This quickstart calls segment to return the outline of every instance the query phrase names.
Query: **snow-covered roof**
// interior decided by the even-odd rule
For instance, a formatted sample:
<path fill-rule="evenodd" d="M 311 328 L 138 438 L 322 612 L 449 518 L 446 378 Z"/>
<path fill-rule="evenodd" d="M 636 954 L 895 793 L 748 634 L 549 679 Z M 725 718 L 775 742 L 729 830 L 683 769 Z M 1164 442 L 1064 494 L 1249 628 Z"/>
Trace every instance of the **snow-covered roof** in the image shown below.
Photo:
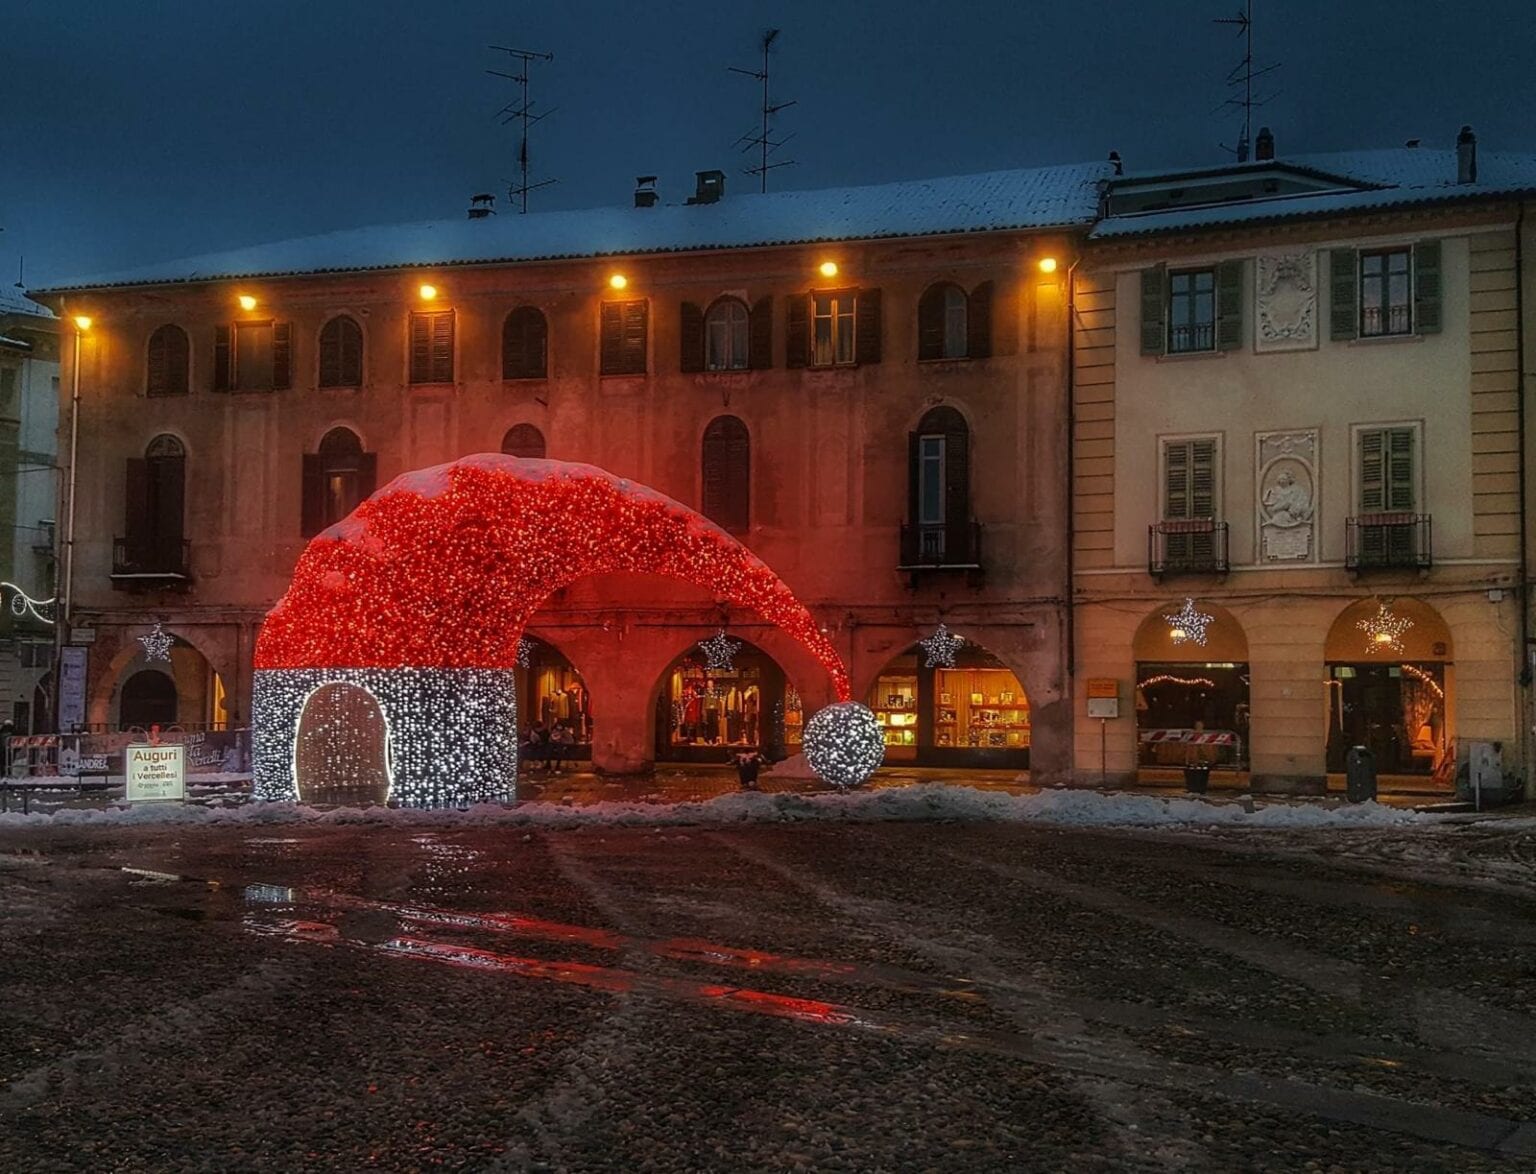
<path fill-rule="evenodd" d="M 54 316 L 48 308 L 34 301 L 13 286 L 0 286 L 0 315 L 23 315 L 50 318 Z"/>
<path fill-rule="evenodd" d="M 1536 194 L 1536 155 L 1483 152 L 1479 154 L 1477 182 L 1457 183 L 1457 160 L 1455 150 L 1401 148 L 1285 157 L 1274 163 L 1297 168 L 1314 176 L 1333 178 L 1341 182 L 1335 190 L 1296 193 L 1227 203 L 1109 216 L 1097 221 L 1089 236 L 1098 240 L 1243 223 L 1380 210 L 1403 206 Z M 1153 176 L 1125 176 L 1121 180 L 1175 179 L 1182 172 L 1161 172 Z M 1266 163 L 1235 166 L 1231 174 L 1273 165 Z M 1354 184 L 1370 186 L 1349 190 Z"/>
<path fill-rule="evenodd" d="M 62 282 L 48 291 L 331 272 L 550 260 L 1007 230 L 1034 230 L 1087 225 L 1095 215 L 1098 183 L 1111 172 L 1105 163 L 1004 171 L 849 188 L 729 195 L 714 204 L 599 208 L 361 228 L 260 245 Z"/>

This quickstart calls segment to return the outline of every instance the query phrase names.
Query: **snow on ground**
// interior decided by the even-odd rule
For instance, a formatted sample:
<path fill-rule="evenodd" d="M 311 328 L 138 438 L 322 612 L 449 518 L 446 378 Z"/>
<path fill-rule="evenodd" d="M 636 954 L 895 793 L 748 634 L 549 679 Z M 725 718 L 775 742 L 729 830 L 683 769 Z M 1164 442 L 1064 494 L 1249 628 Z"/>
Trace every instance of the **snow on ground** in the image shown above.
<path fill-rule="evenodd" d="M 486 804 L 462 809 L 422 810 L 375 808 L 317 809 L 291 803 L 254 803 L 226 807 L 162 804 L 96 809 L 62 809 L 50 814 L 0 814 L 0 827 L 120 824 L 275 824 L 303 822 L 338 824 L 409 823 L 490 826 L 576 827 L 585 825 L 660 826 L 822 821 L 869 822 L 914 821 L 1010 822 L 1097 827 L 1223 826 L 1268 829 L 1347 828 L 1397 828 L 1434 822 L 1437 817 L 1368 803 L 1347 806 L 1217 803 L 1196 799 L 1078 790 L 1050 790 L 1028 795 L 1011 795 L 936 782 L 897 788 L 818 795 L 733 793 L 706 801 L 669 804 L 605 802 L 582 806 L 530 802 L 513 806 Z"/>

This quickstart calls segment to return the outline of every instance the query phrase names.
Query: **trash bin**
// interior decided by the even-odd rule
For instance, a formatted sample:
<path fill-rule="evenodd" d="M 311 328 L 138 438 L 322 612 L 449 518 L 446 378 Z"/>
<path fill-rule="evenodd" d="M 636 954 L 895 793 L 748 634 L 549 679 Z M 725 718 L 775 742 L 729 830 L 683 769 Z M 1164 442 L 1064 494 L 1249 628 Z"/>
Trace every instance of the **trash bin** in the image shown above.
<path fill-rule="evenodd" d="M 1349 802 L 1375 801 L 1377 795 L 1377 775 L 1375 754 L 1366 745 L 1355 745 L 1346 754 L 1346 797 Z"/>
<path fill-rule="evenodd" d="M 1189 764 L 1184 767 L 1184 775 L 1186 791 L 1190 793 L 1203 794 L 1207 792 L 1211 768 L 1209 763 L 1203 764 Z"/>

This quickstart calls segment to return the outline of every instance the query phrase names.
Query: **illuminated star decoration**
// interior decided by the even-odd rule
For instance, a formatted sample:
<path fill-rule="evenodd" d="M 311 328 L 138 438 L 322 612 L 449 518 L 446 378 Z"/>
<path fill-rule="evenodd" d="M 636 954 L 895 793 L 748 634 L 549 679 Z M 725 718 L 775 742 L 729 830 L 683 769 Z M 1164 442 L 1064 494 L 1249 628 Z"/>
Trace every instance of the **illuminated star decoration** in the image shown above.
<path fill-rule="evenodd" d="M 169 653 L 174 641 L 172 636 L 163 631 L 161 624 L 157 622 L 151 632 L 138 638 L 144 648 L 146 659 L 150 661 L 162 660 L 167 662 L 171 659 Z"/>
<path fill-rule="evenodd" d="M 1411 619 L 1393 614 L 1388 603 L 1378 602 L 1378 613 L 1366 619 L 1357 621 L 1356 627 L 1367 635 L 1367 653 L 1372 654 L 1388 652 L 1401 654 L 1404 650 L 1401 638 L 1406 631 L 1414 626 Z"/>
<path fill-rule="evenodd" d="M 1177 613 L 1165 614 L 1164 619 L 1169 623 L 1169 637 L 1172 644 L 1179 645 L 1187 641 L 1203 647 L 1207 642 L 1207 630 L 1215 617 L 1197 610 L 1193 598 L 1186 598 L 1181 609 Z"/>
<path fill-rule="evenodd" d="M 955 654 L 965 643 L 964 638 L 949 632 L 944 624 L 940 623 L 937 629 L 931 634 L 918 642 L 926 654 L 926 667 L 932 668 L 936 667 L 951 668 L 955 666 Z"/>
<path fill-rule="evenodd" d="M 734 657 L 741 650 L 742 642 L 728 637 L 722 627 L 714 636 L 698 642 L 698 646 L 705 656 L 705 669 L 729 672 L 734 671 Z"/>

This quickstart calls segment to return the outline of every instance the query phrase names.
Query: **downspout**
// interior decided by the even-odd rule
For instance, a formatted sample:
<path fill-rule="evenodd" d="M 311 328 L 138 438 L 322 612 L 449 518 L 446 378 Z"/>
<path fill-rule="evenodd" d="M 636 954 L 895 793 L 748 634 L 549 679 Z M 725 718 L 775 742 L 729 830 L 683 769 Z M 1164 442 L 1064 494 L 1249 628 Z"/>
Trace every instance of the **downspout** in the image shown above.
<path fill-rule="evenodd" d="M 1066 533 L 1064 601 L 1066 622 L 1065 653 L 1066 657 L 1068 700 L 1075 710 L 1076 645 L 1075 598 L 1075 341 L 1076 329 L 1075 272 L 1082 260 L 1079 253 L 1068 268 L 1066 279 L 1067 330 L 1065 387 L 1067 436 L 1065 477 Z"/>
<path fill-rule="evenodd" d="M 1532 676 L 1530 645 L 1530 576 L 1528 530 L 1530 522 L 1527 493 L 1527 464 L 1530 457 L 1526 407 L 1527 385 L 1525 340 L 1527 328 L 1524 299 L 1526 277 L 1523 254 L 1523 227 L 1527 201 L 1522 200 L 1519 206 L 1515 228 L 1517 402 L 1517 427 L 1520 440 L 1520 458 L 1517 464 L 1520 507 L 1519 562 L 1520 638 L 1518 642 L 1520 665 L 1517 679 L 1522 689 L 1520 744 L 1523 750 L 1522 761 L 1526 775 L 1526 793 L 1529 798 L 1536 784 L 1531 771 L 1532 741 L 1530 695 Z"/>

